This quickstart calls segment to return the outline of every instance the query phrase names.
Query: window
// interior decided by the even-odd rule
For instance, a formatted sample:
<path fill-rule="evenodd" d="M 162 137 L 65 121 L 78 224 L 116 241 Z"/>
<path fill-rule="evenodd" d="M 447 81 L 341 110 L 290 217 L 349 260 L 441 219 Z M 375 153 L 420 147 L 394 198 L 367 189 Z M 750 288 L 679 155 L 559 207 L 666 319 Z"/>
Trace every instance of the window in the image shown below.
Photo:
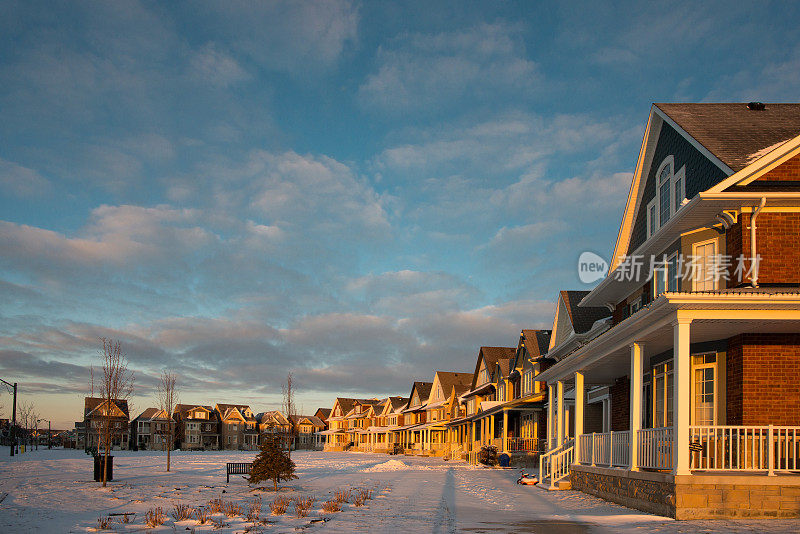
<path fill-rule="evenodd" d="M 674 165 L 674 156 L 668 156 L 661 164 L 656 174 L 655 196 L 647 206 L 646 213 L 646 225 L 648 237 L 652 236 L 661 227 L 676 213 L 683 203 L 685 196 L 685 166 L 675 172 Z"/>
<path fill-rule="evenodd" d="M 716 395 L 715 391 L 717 364 L 716 353 L 692 355 L 692 363 L 693 367 L 692 394 L 693 407 L 692 414 L 692 424 L 699 425 L 716 425 Z"/>
<path fill-rule="evenodd" d="M 692 274 L 694 291 L 709 291 L 718 289 L 717 262 L 716 239 L 712 240 L 693 244 L 693 267 Z"/>
<path fill-rule="evenodd" d="M 673 413 L 673 363 L 672 360 L 658 365 L 653 368 L 653 426 L 657 428 L 671 426 Z"/>
<path fill-rule="evenodd" d="M 483 384 L 489 381 L 489 378 L 488 371 L 484 368 L 480 370 L 478 379 L 477 383 L 479 384 Z"/>

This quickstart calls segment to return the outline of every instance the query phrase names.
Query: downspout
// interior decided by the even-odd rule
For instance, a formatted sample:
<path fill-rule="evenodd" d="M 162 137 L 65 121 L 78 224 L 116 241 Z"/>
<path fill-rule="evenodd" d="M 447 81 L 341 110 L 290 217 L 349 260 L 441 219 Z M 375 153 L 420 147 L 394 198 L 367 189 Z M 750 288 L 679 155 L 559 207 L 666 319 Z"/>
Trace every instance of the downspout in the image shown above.
<path fill-rule="evenodd" d="M 751 268 L 752 272 L 751 277 L 751 287 L 758 288 L 758 272 L 759 266 L 757 261 L 756 232 L 756 220 L 759 214 L 766 204 L 766 197 L 762 197 L 759 206 L 755 208 L 752 214 L 750 222 L 750 238 Z M 756 265 L 752 265 L 754 261 Z"/>

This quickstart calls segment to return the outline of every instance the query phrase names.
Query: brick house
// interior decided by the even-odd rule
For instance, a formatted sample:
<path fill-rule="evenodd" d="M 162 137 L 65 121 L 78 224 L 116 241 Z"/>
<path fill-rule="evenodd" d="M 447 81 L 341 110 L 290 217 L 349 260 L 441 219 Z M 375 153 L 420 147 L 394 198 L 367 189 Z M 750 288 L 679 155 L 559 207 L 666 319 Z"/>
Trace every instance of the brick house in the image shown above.
<path fill-rule="evenodd" d="M 256 450 L 259 446 L 259 423 L 249 406 L 233 404 L 216 404 L 214 408 L 218 415 L 220 423 L 222 441 L 220 448 L 231 450 Z"/>
<path fill-rule="evenodd" d="M 177 404 L 173 412 L 173 418 L 176 422 L 175 435 L 176 448 L 183 450 L 216 450 L 220 449 L 220 421 L 218 412 L 211 406 L 205 405 Z"/>
<path fill-rule="evenodd" d="M 129 417 L 128 404 L 126 400 L 117 400 L 107 401 L 101 398 L 85 397 L 83 429 L 85 437 L 83 441 L 86 448 L 101 449 L 104 445 L 102 441 L 105 434 L 104 429 L 106 424 L 110 424 L 111 434 L 111 449 L 127 450 L 129 446 Z"/>
<path fill-rule="evenodd" d="M 294 449 L 318 449 L 318 442 L 317 433 L 325 430 L 325 425 L 320 419 L 315 416 L 309 416 L 297 415 L 292 418 L 296 432 Z"/>
<path fill-rule="evenodd" d="M 554 489 L 567 482 L 573 487 L 634 508 L 678 518 L 800 516 L 800 243 L 800 104 L 745 104 L 656 104 L 652 107 L 607 276 L 580 300 L 580 307 L 608 307 L 612 318 L 575 344 L 555 330 L 547 356 L 556 362 L 538 377 L 548 385 L 554 413 L 548 433 L 550 449 L 541 462 L 543 483 Z M 605 391 L 609 415 L 604 431 L 587 432 L 589 401 L 599 391 Z M 574 416 L 567 418 L 567 391 L 573 392 Z"/>
<path fill-rule="evenodd" d="M 174 431 L 175 424 L 166 412 L 157 408 L 147 408 L 138 416 L 131 421 L 130 425 L 131 447 L 135 446 L 139 450 L 166 450 L 169 439 L 169 427 L 172 423 Z"/>

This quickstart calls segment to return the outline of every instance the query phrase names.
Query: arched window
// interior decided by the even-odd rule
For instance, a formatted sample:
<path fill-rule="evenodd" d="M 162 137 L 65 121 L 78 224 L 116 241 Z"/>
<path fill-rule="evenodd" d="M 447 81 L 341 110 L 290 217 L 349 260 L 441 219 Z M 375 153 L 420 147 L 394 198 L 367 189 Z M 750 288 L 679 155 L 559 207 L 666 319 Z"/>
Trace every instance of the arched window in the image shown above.
<path fill-rule="evenodd" d="M 685 166 L 675 171 L 674 157 L 670 155 L 663 160 L 656 173 L 655 195 L 647 207 L 647 234 L 648 238 L 652 235 L 672 217 L 681 206 L 685 197 Z"/>

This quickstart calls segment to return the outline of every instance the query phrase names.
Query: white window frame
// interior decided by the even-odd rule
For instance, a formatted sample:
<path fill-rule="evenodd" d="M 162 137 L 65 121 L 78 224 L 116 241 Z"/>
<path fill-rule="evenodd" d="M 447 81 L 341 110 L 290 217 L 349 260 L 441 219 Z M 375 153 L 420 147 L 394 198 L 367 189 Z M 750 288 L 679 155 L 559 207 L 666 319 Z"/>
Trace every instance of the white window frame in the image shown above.
<path fill-rule="evenodd" d="M 707 240 L 698 242 L 692 244 L 692 253 L 695 259 L 699 257 L 697 253 L 698 248 L 706 245 L 713 244 L 714 246 L 713 254 L 711 256 L 713 264 L 703 264 L 702 273 L 703 277 L 707 276 L 708 267 L 706 266 L 711 265 L 715 270 L 716 266 L 715 263 L 717 260 L 719 253 L 719 246 L 717 237 Z M 712 287 L 708 288 L 699 289 L 698 284 L 699 280 L 697 278 L 701 274 L 697 272 L 693 272 L 692 281 L 692 291 L 713 291 L 720 288 L 719 278 L 713 278 L 709 280 L 703 280 L 703 283 L 711 282 Z"/>
<path fill-rule="evenodd" d="M 699 424 L 696 420 L 696 392 L 695 371 L 703 369 L 712 369 L 713 375 L 712 384 L 713 382 L 712 421 L 709 425 L 717 425 L 720 397 L 718 389 L 720 384 L 719 377 L 719 369 L 718 365 L 719 359 L 719 355 L 714 352 L 691 354 L 691 378 L 690 382 L 691 392 L 690 410 L 691 418 L 691 425 Z M 695 359 L 700 356 L 704 357 L 710 355 L 714 355 L 714 361 L 710 363 L 695 363 Z"/>
<path fill-rule="evenodd" d="M 674 381 L 674 367 L 672 358 L 654 366 L 651 370 L 652 382 L 651 390 L 653 397 L 652 407 L 653 415 L 652 420 L 654 428 L 667 427 L 672 426 L 674 419 L 674 412 L 672 415 L 673 419 L 671 421 L 668 416 L 672 406 L 671 397 L 674 392 L 674 384 L 671 383 L 670 376 Z M 660 394 L 662 397 L 662 412 L 658 413 L 659 404 L 656 400 Z"/>
<path fill-rule="evenodd" d="M 659 166 L 655 175 L 655 194 L 653 199 L 647 204 L 646 213 L 646 231 L 648 239 L 654 234 L 675 215 L 682 205 L 686 197 L 685 193 L 686 187 L 685 165 L 676 171 L 674 160 L 674 156 L 670 155 L 665 158 Z M 669 183 L 669 191 L 668 208 L 666 212 L 666 217 L 662 221 L 661 204 L 662 206 L 661 191 L 664 181 L 660 180 L 662 172 L 668 164 L 670 167 L 670 174 L 667 179 Z"/>

